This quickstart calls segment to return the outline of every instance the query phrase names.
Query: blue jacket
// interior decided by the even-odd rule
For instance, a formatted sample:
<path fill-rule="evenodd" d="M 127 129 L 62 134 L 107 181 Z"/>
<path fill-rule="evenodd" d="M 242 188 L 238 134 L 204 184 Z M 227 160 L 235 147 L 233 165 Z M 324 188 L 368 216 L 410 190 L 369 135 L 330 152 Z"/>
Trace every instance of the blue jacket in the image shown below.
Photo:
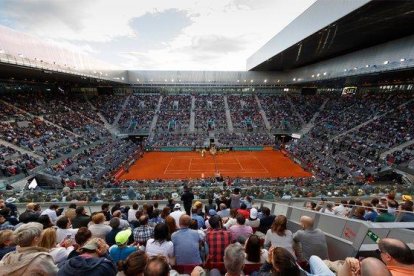
<path fill-rule="evenodd" d="M 67 260 L 59 267 L 58 276 L 78 276 L 82 275 L 93 276 L 99 276 L 103 275 L 108 276 L 116 276 L 117 272 L 117 268 L 113 262 L 107 258 L 103 257 L 95 258 L 86 258 L 83 256 L 78 256 Z"/>

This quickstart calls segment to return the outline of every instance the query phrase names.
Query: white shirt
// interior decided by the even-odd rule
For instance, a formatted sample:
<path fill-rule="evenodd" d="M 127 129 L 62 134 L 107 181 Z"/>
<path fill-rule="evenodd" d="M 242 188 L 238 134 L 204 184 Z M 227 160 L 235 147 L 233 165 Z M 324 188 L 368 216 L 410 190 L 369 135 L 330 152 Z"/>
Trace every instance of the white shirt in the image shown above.
<path fill-rule="evenodd" d="M 338 206 L 334 207 L 334 214 L 337 215 L 345 217 L 348 213 L 348 208 L 341 204 Z"/>
<path fill-rule="evenodd" d="M 94 238 L 101 238 L 105 240 L 106 235 L 113 229 L 108 225 L 102 224 L 92 224 L 87 228 L 91 231 L 93 239 Z"/>
<path fill-rule="evenodd" d="M 170 212 L 170 217 L 171 215 L 174 219 L 176 223 L 177 228 L 179 228 L 179 220 L 182 215 L 186 214 L 186 213 L 180 210 L 176 210 L 178 211 L 175 211 L 171 213 Z"/>
<path fill-rule="evenodd" d="M 52 210 L 48 208 L 49 209 L 45 209 L 41 214 L 42 215 L 48 215 L 52 223 L 55 225 L 57 220 L 57 215 L 55 210 Z"/>
<path fill-rule="evenodd" d="M 79 229 L 71 229 L 73 228 L 65 229 L 57 228 L 56 232 L 57 236 L 57 243 L 61 243 L 66 237 L 70 236 L 70 239 L 75 239 L 75 236 L 78 230 Z"/>
<path fill-rule="evenodd" d="M 168 258 L 173 258 L 174 256 L 174 246 L 172 242 L 170 241 L 165 241 L 161 244 L 153 239 L 149 239 L 146 244 L 145 251 L 150 257 L 160 255 L 162 255 Z"/>
<path fill-rule="evenodd" d="M 55 264 L 57 265 L 66 261 L 68 256 L 70 252 L 74 250 L 74 248 L 75 247 L 71 246 L 67 248 L 63 247 L 58 247 L 52 248 L 49 252 L 53 259 Z"/>
<path fill-rule="evenodd" d="M 139 209 L 135 210 L 131 208 L 131 209 L 128 210 L 128 220 L 129 222 L 136 221 L 137 221 L 136 217 L 135 216 L 138 210 Z"/>

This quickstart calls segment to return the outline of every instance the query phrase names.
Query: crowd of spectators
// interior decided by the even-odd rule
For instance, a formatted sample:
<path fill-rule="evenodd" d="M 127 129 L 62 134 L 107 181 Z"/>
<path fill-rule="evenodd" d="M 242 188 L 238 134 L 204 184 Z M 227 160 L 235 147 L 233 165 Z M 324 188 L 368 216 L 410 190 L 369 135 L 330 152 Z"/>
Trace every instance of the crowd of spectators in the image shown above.
<path fill-rule="evenodd" d="M 326 99 L 332 96 L 332 95 L 327 94 L 323 95 L 319 94 L 313 95 L 309 95 L 293 94 L 293 93 L 289 95 L 289 99 L 298 113 L 303 119 L 305 123 L 309 123 L 312 118 L 318 111 L 323 103 Z"/>
<path fill-rule="evenodd" d="M 156 109 L 157 108 L 160 96 L 159 94 L 132 94 L 129 98 L 128 102 L 118 122 L 119 127 L 121 132 L 125 132 L 130 133 L 136 131 L 150 131 L 151 123 L 154 117 Z"/>
<path fill-rule="evenodd" d="M 90 101 L 94 107 L 96 107 L 98 111 L 102 114 L 109 124 L 113 124 L 117 115 L 119 114 L 126 99 L 127 95 L 109 94 L 99 94 L 101 95 L 90 98 Z"/>
<path fill-rule="evenodd" d="M 233 126 L 236 131 L 253 130 L 261 130 L 265 129 L 263 118 L 259 111 L 260 111 L 257 103 L 255 95 L 251 94 L 246 95 L 240 94 L 232 94 L 227 96 L 227 100 L 229 107 Z"/>
<path fill-rule="evenodd" d="M 177 275 L 184 273 L 195 275 L 244 275 L 276 275 L 309 275 L 411 275 L 414 270 L 414 257 L 412 251 L 403 241 L 391 237 L 377 240 L 379 256 L 360 260 L 348 256 L 345 260 L 331 261 L 329 252 L 336 247 L 329 248 L 325 232 L 316 227 L 313 217 L 303 215 L 300 219 L 300 229 L 295 231 L 287 222 L 287 216 L 280 214 L 272 214 L 270 209 L 264 206 L 259 208 L 249 196 L 243 196 L 237 187 L 226 197 L 211 198 L 206 205 L 195 199 L 190 189 L 184 187 L 185 193 L 175 200 L 171 199 L 165 207 L 156 202 L 139 205 L 136 201 L 130 206 L 116 203 L 112 206 L 105 202 L 90 215 L 81 202 L 71 204 L 65 209 L 54 203 L 42 211 L 40 205 L 32 202 L 26 205 L 26 210 L 20 214 L 13 202 L 0 200 L 0 275 L 23 275 L 27 272 L 40 275 Z M 343 201 L 337 204 L 327 202 L 310 202 L 305 206 L 312 212 L 319 212 L 356 220 L 362 219 L 377 222 L 392 222 L 395 214 L 405 211 L 400 218 L 407 222 L 414 222 L 413 201 L 406 197 L 400 205 L 391 194 L 386 197 L 365 202 L 357 200 L 353 202 Z"/>
<path fill-rule="evenodd" d="M 164 132 L 187 131 L 189 130 L 192 101 L 192 96 L 188 94 L 181 94 L 179 95 L 169 95 L 163 96 L 160 111 L 158 115 L 157 128 L 157 132 Z"/>
<path fill-rule="evenodd" d="M 261 106 L 264 111 L 272 129 L 291 130 L 299 130 L 302 125 L 300 118 L 297 116 L 288 100 L 288 96 L 285 94 L 258 94 L 261 104 Z"/>
<path fill-rule="evenodd" d="M 20 174 L 21 173 L 28 175 L 29 171 L 33 169 L 38 166 L 43 161 L 37 160 L 31 156 L 27 154 L 23 154 L 17 151 L 10 147 L 0 145 L 0 177 L 8 177 Z"/>
<path fill-rule="evenodd" d="M 224 99 L 223 95 L 216 94 L 212 95 L 208 94 L 199 94 L 194 95 L 195 99 L 195 129 L 204 131 L 215 130 L 227 130 L 227 123 L 225 110 Z"/>

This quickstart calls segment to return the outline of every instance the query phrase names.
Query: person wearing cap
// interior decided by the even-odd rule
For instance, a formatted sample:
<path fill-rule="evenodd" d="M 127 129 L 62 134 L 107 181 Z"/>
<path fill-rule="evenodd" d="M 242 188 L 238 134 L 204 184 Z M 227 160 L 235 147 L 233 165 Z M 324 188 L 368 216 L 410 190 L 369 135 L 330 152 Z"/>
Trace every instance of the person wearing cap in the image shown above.
<path fill-rule="evenodd" d="M 209 223 L 210 227 L 207 231 L 206 236 L 206 241 L 208 245 L 207 263 L 212 263 L 223 262 L 223 257 L 225 248 L 231 243 L 232 239 L 230 232 L 223 228 L 222 222 L 220 216 L 216 215 L 210 216 Z M 215 210 L 210 209 L 211 212 Z"/>
<path fill-rule="evenodd" d="M 205 223 L 203 217 L 198 214 L 197 212 L 199 209 L 194 208 L 192 209 L 192 213 L 191 217 L 192 219 L 197 221 L 198 229 L 204 229 L 205 227 Z"/>
<path fill-rule="evenodd" d="M 137 250 L 138 249 L 134 246 L 128 246 L 129 237 L 130 237 L 132 233 L 131 229 L 128 229 L 121 231 L 115 236 L 115 240 L 116 244 L 110 247 L 109 252 L 109 254 L 115 263 L 118 263 L 118 261 L 125 260 L 129 255 Z"/>
<path fill-rule="evenodd" d="M 174 211 L 170 213 L 170 216 L 173 217 L 176 223 L 177 228 L 179 228 L 179 220 L 182 215 L 186 213 L 182 211 L 181 210 L 181 205 L 178 203 L 177 202 L 174 206 Z"/>
<path fill-rule="evenodd" d="M 78 276 L 82 275 L 91 276 L 99 276 L 103 275 L 108 276 L 115 276 L 117 273 L 117 269 L 114 263 L 110 258 L 108 254 L 108 246 L 105 241 L 99 238 L 92 238 L 82 247 L 80 251 L 80 255 L 69 259 L 65 262 L 59 267 L 58 276 Z"/>
<path fill-rule="evenodd" d="M 258 210 L 255 208 L 251 208 L 249 217 L 246 221 L 245 225 L 250 226 L 255 230 L 260 226 L 260 220 L 258 218 Z"/>
<path fill-rule="evenodd" d="M 42 224 L 34 222 L 30 222 L 19 227 L 14 232 L 15 242 L 18 246 L 15 252 L 11 252 L 5 255 L 0 262 L 0 275 L 16 276 L 27 275 L 56 275 L 58 271 L 57 267 L 54 263 L 52 256 L 49 254 L 47 249 L 38 246 L 41 236 L 43 228 Z"/>

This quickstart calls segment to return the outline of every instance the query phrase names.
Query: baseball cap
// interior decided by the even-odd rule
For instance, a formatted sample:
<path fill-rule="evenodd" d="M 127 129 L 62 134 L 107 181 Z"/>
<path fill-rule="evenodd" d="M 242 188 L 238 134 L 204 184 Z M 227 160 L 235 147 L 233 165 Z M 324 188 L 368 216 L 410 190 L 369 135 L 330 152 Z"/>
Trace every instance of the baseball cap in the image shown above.
<path fill-rule="evenodd" d="M 122 245 L 128 242 L 129 237 L 130 237 L 132 232 L 131 229 L 127 229 L 119 232 L 118 233 L 115 238 L 115 242 L 120 245 Z"/>
<path fill-rule="evenodd" d="M 177 202 L 174 206 L 174 209 L 180 209 L 181 207 L 182 206 L 178 203 Z"/>
<path fill-rule="evenodd" d="M 8 203 L 12 203 L 16 202 L 16 198 L 10 197 L 11 198 L 7 198 L 5 202 Z"/>
<path fill-rule="evenodd" d="M 258 212 L 256 208 L 252 208 L 250 211 L 250 218 L 255 219 L 257 218 Z"/>
<path fill-rule="evenodd" d="M 209 212 L 209 216 L 214 216 L 218 213 L 213 209 L 210 209 Z"/>
<path fill-rule="evenodd" d="M 402 200 L 405 201 L 412 201 L 412 196 L 408 195 L 402 195 Z"/>
<path fill-rule="evenodd" d="M 98 249 L 99 247 L 98 242 L 97 244 L 96 240 L 91 240 L 87 242 L 82 248 L 83 249 L 85 249 L 93 251 Z"/>

